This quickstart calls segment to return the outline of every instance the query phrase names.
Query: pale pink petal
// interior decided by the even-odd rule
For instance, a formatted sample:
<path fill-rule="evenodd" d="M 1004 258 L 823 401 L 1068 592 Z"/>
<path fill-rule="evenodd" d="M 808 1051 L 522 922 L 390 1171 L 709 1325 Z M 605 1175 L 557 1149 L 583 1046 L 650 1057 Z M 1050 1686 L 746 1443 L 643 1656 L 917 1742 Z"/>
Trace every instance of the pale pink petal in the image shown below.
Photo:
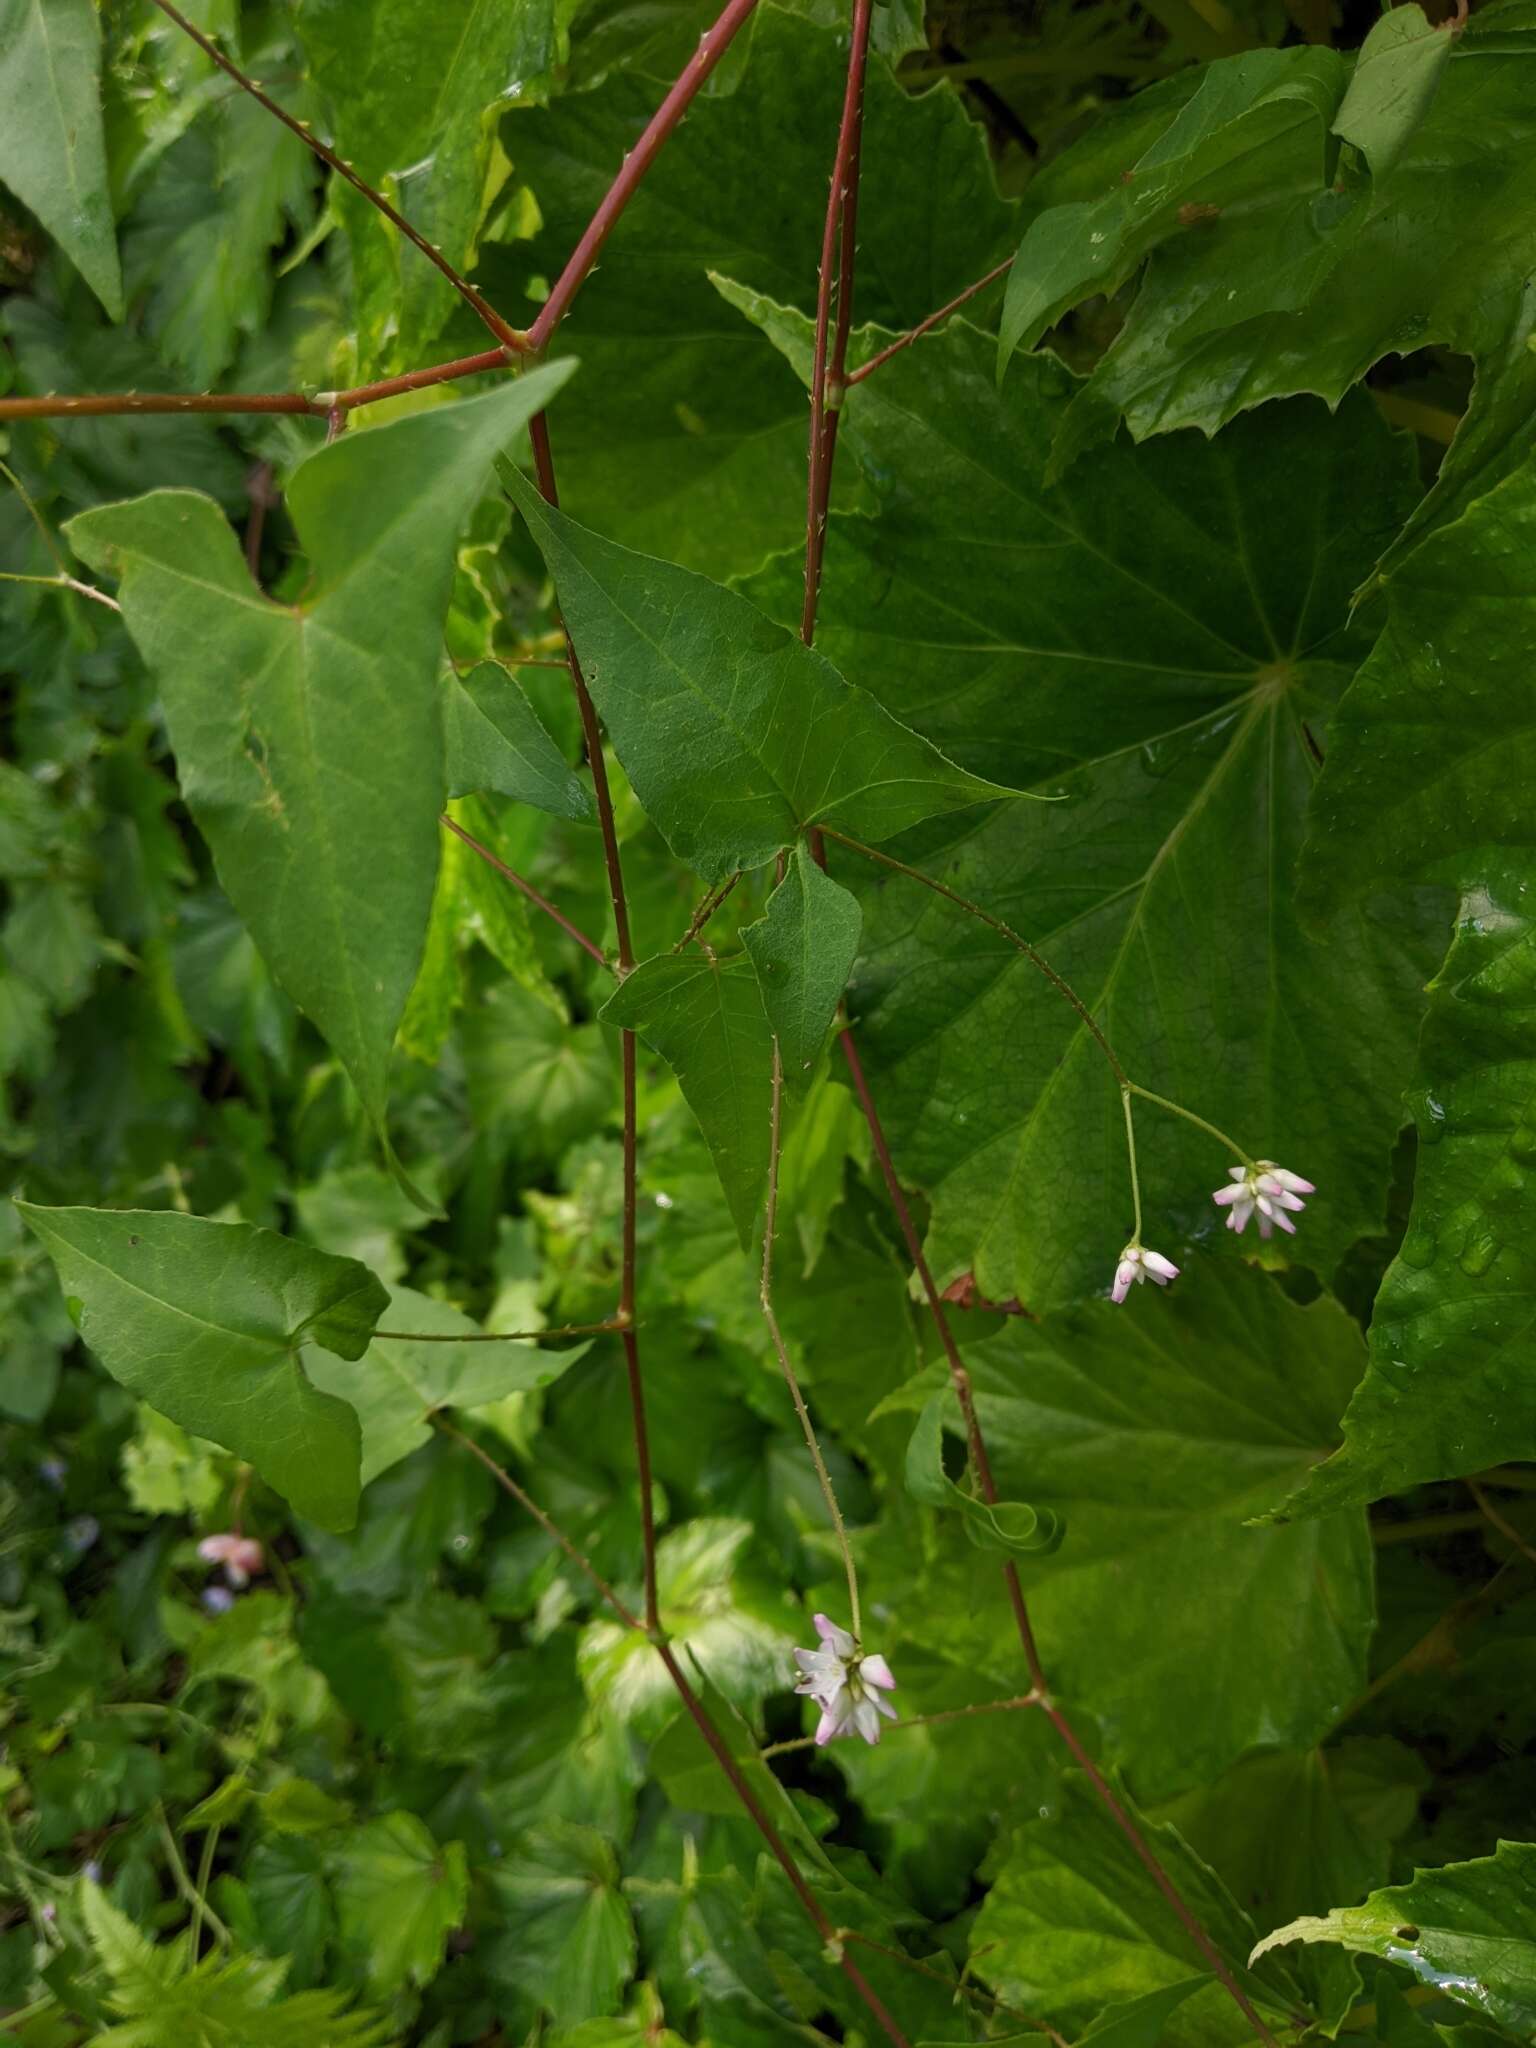
<path fill-rule="evenodd" d="M 871 1695 L 872 1702 L 880 1714 L 892 1721 L 898 1720 L 897 1710 L 889 1701 L 877 1695 Z"/>
<path fill-rule="evenodd" d="M 1117 1304 L 1123 1302 L 1132 1283 L 1138 1279 L 1139 1269 L 1137 1262 L 1124 1257 L 1118 1264 L 1111 1292 L 1111 1299 Z"/>
<path fill-rule="evenodd" d="M 1147 1251 L 1142 1254 L 1143 1266 L 1159 1284 L 1165 1284 L 1178 1276 L 1180 1269 L 1164 1256 L 1153 1251 Z"/>
<path fill-rule="evenodd" d="M 857 1702 L 852 1711 L 852 1726 L 868 1745 L 878 1744 L 881 1732 L 880 1718 L 873 1701 L 867 1698 Z"/>
<path fill-rule="evenodd" d="M 1229 1179 L 1239 1183 L 1247 1179 L 1247 1169 L 1241 1166 L 1237 1166 L 1229 1169 Z"/>
<path fill-rule="evenodd" d="M 1214 1192 L 1212 1199 L 1217 1205 L 1224 1206 L 1244 1201 L 1247 1192 L 1240 1180 L 1238 1183 L 1221 1188 Z"/>
<path fill-rule="evenodd" d="M 222 1533 L 202 1538 L 197 1547 L 199 1556 L 210 1562 L 227 1562 L 234 1554 L 242 1539 L 232 1533 Z"/>
<path fill-rule="evenodd" d="M 814 1740 L 817 1746 L 824 1746 L 838 1734 L 842 1726 L 842 1717 L 830 1707 L 824 1708 L 815 1731 Z"/>
<path fill-rule="evenodd" d="M 1276 1225 L 1287 1233 L 1292 1235 L 1296 1234 L 1295 1226 L 1283 1210 L 1277 1209 L 1273 1215 L 1273 1220 Z"/>
<path fill-rule="evenodd" d="M 1272 1221 L 1268 1215 L 1262 1214 L 1257 1217 L 1259 1233 L 1262 1239 L 1267 1240 L 1271 1237 L 1273 1229 Z"/>
<path fill-rule="evenodd" d="M 813 1618 L 815 1627 L 829 1649 L 839 1658 L 846 1659 L 852 1656 L 856 1648 L 855 1638 L 823 1613 L 817 1613 Z"/>
<path fill-rule="evenodd" d="M 859 1675 L 867 1683 L 886 1689 L 895 1689 L 896 1682 L 886 1659 L 878 1654 L 864 1657 L 861 1662 Z"/>
<path fill-rule="evenodd" d="M 1264 1161 L 1265 1171 L 1287 1191 L 1294 1194 L 1309 1195 L 1317 1192 L 1314 1184 L 1293 1172 Z"/>
<path fill-rule="evenodd" d="M 264 1555 L 261 1544 L 253 1538 L 237 1538 L 229 1554 L 229 1567 L 232 1573 L 236 1568 L 248 1577 L 258 1575 L 264 1568 Z"/>

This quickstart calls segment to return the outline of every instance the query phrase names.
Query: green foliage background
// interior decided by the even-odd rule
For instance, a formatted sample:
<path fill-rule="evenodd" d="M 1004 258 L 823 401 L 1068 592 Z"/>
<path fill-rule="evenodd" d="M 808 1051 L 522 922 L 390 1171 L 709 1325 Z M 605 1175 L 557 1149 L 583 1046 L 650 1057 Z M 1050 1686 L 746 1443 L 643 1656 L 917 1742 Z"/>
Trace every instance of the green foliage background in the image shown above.
<path fill-rule="evenodd" d="M 1253 2030 L 1079 1765 L 1093 1758 L 1274 2037 L 1461 2048 L 1536 2038 L 1536 878 L 1536 8 L 1494 0 L 1460 23 L 1314 0 L 879 4 L 867 85 L 851 363 L 857 368 L 1017 249 L 1009 278 L 845 393 L 815 652 L 798 641 L 816 270 L 849 41 L 833 0 L 765 0 L 642 183 L 542 367 L 364 406 L 336 441 L 304 413 L 0 419 L 0 1171 L 0 1887 L 0 2042 L 32 2048 L 384 2048 L 384 2043 L 763 2048 L 877 2038 L 868 2009 L 772 1861 L 649 1646 L 495 1478 L 500 1465 L 632 1606 L 644 1579 L 641 1505 L 619 1337 L 547 1333 L 611 1320 L 622 1277 L 621 1026 L 640 1037 L 637 1320 L 651 1425 L 660 1613 L 671 1643 L 827 1920 L 912 2044 L 1037 2038 L 1118 2048 L 1230 2048 Z M 437 272 L 146 0 L 0 0 L 0 394 L 334 392 L 481 349 L 485 332 Z M 194 22 L 386 196 L 521 329 L 711 17 L 692 0 L 199 0 Z M 847 1605 L 842 1566 L 757 1297 L 776 1036 L 785 1076 L 775 1307 L 819 1430 L 902 1719 L 878 1746 L 808 1747 L 790 1650 Z M 1295 1239 L 1231 1238 L 1209 1198 L 1230 1160 L 1206 1129 L 1137 1108 L 1145 1239 L 1183 1267 L 1174 1288 L 1104 1299 L 1133 1218 L 1119 1093 L 1087 1026 L 1011 943 L 900 869 L 935 877 L 1036 943 L 1080 993 L 1132 1077 L 1319 1183 Z M 979 1502 L 943 1357 L 830 1026 L 843 1004 L 970 1375 L 1002 1506 Z M 623 978 L 581 732 L 562 659 L 556 586 L 605 727 L 637 969 Z M 1030 1689 L 997 1555 L 1016 1557 L 1050 1685 L 1086 1748 L 1074 1763 Z M 263 1546 L 254 1584 L 229 1586 L 196 1546 L 235 1527 Z M 528 418 L 548 404 L 562 510 L 528 482 Z M 478 857 L 473 840 L 559 905 L 598 959 Z"/>

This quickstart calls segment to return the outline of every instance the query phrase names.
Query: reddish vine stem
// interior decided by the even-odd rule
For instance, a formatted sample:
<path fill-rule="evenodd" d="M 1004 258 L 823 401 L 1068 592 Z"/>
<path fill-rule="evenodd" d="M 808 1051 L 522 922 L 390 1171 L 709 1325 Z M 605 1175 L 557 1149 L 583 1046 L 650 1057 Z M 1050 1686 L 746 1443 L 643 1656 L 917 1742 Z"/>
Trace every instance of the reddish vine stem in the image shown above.
<path fill-rule="evenodd" d="M 840 221 L 846 229 L 836 278 L 839 341 L 845 342 L 851 318 L 856 212 L 844 187 L 858 172 L 863 77 L 867 58 L 870 0 L 854 0 L 854 24 L 842 121 L 836 151 L 818 287 L 808 472 L 806 554 L 802 639 L 809 647 L 814 641 L 835 439 L 836 408 L 828 414 L 828 358 L 834 229 Z M 1003 1562 L 1004 1581 L 1026 1665 L 1044 1711 L 1159 1890 L 1265 2048 L 1279 2047 L 1203 1926 L 1190 1909 L 1087 1752 L 1061 1708 L 1051 1699 L 1017 1569 L 1011 1557 Z M 946 1356 L 978 1486 L 989 1505 L 998 1498 L 968 1376 L 896 1170 L 851 1031 L 845 1027 L 838 1037 L 870 1134 L 883 1179 Z M 917 871 L 904 869 L 981 917 L 1026 952 L 1066 994 L 1107 1051 L 1106 1041 L 1074 993 L 1012 929 Z M 826 867 L 821 832 L 812 833 L 813 855 Z M 839 405 L 843 394 L 843 369 L 839 362 L 833 389 Z M 896 868 L 904 864 L 876 854 Z"/>
<path fill-rule="evenodd" d="M 247 76 L 193 23 L 169 0 L 155 0 L 155 4 L 231 79 L 293 133 L 328 167 L 356 190 L 425 256 L 505 347 L 520 351 L 528 346 L 525 341 L 454 268 L 452 264 L 403 217 L 384 196 L 365 182 L 350 164 L 318 139 L 306 123 L 291 115 L 256 82 Z"/>
<path fill-rule="evenodd" d="M 753 1791 L 736 1759 L 687 1679 L 676 1656 L 655 1623 L 644 1623 L 549 1515 L 495 1458 L 447 1417 L 440 1414 L 434 1418 L 438 1428 L 472 1454 L 503 1490 L 513 1497 L 588 1580 L 625 1627 L 649 1637 L 683 1705 L 822 1939 L 831 1944 L 839 1935 L 773 1823 Z M 840 1967 L 895 2048 L 910 2048 L 905 2036 L 863 1974 L 844 1951 L 839 1954 Z"/>
<path fill-rule="evenodd" d="M 440 819 L 441 824 L 517 888 L 540 909 L 552 918 L 579 946 L 608 971 L 612 972 L 612 965 L 603 950 L 533 885 L 515 871 L 462 827 L 450 816 L 443 814 Z"/>
<path fill-rule="evenodd" d="M 844 382 L 847 388 L 852 388 L 893 357 L 923 337 L 1007 272 L 1011 268 L 1014 258 L 1010 256 L 912 329 L 900 336 L 875 355 L 846 375 Z"/>
<path fill-rule="evenodd" d="M 647 1627 L 654 1632 L 659 1627 L 653 1489 L 648 1426 L 637 1333 L 635 1329 L 638 1123 L 636 1040 L 633 1031 L 621 1030 L 622 1118 L 622 1230 L 619 1316 L 634 1435 L 641 1514 Z M 616 824 L 599 722 L 569 630 L 561 620 L 567 663 L 578 706 L 593 784 L 616 932 L 621 976 L 632 970 L 634 959 Z M 529 423 L 538 486 L 546 501 L 557 508 L 559 500 L 546 417 L 541 411 Z"/>
<path fill-rule="evenodd" d="M 814 638 L 843 366 L 852 314 L 858 180 L 864 85 L 872 15 L 872 0 L 855 0 L 846 84 L 822 243 L 815 319 L 808 454 L 805 568 L 801 636 L 808 647 Z M 834 285 L 838 307 L 835 343 L 830 344 Z M 829 385 L 838 403 L 828 408 Z"/>
<path fill-rule="evenodd" d="M 548 342 L 595 263 L 606 240 L 656 158 L 756 4 L 756 0 L 732 0 L 700 40 L 695 53 L 654 114 L 604 196 L 525 338 L 528 348 L 539 351 Z"/>

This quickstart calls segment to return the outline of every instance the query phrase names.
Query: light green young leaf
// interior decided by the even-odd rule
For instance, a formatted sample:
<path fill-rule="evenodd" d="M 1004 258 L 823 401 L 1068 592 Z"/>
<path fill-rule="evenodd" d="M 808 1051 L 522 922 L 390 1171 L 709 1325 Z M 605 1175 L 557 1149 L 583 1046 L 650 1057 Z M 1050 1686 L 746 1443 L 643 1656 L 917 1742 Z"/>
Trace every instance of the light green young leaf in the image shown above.
<path fill-rule="evenodd" d="M 825 821 L 864 839 L 881 840 L 923 819 L 1007 794 L 996 785 L 962 771 L 745 598 L 696 574 L 606 542 L 548 506 L 528 481 L 503 463 L 500 470 L 551 570 L 592 693 L 637 796 L 675 853 L 711 882 L 763 864 L 805 828 Z"/>
<path fill-rule="evenodd" d="M 595 1829 L 553 1819 L 520 1838 L 491 1878 L 499 1931 L 490 1966 L 497 1979 L 519 1989 L 561 2025 L 617 2013 L 636 1960 L 636 1936 L 612 1846 Z"/>
<path fill-rule="evenodd" d="M 1269 1934 L 1254 1947 L 1252 1961 L 1291 1941 L 1333 1942 L 1406 1968 L 1423 1984 L 1478 2011 L 1523 2040 L 1536 2031 L 1536 1846 L 1503 1840 L 1493 1856 L 1418 1872 L 1409 1883 L 1373 1893 L 1361 1906 L 1336 1907 L 1324 1916 L 1303 1916 Z"/>
<path fill-rule="evenodd" d="M 670 1065 L 704 1135 L 743 1246 L 748 1243 L 765 1190 L 770 1148 L 771 1034 L 757 975 L 745 959 L 722 961 L 700 950 L 661 956 L 643 963 L 622 981 L 599 1014 L 609 1025 L 632 1030 Z"/>
<path fill-rule="evenodd" d="M 123 1445 L 122 1460 L 124 1486 L 130 1500 L 144 1513 L 206 1516 L 217 1501 L 230 1474 L 213 1445 L 193 1437 L 145 1402 L 140 1409 L 136 1433 Z"/>
<path fill-rule="evenodd" d="M 17 1202 L 17 1208 L 53 1258 L 66 1295 L 77 1301 L 80 1334 L 114 1376 L 183 1428 L 245 1457 L 301 1513 L 330 1529 L 348 1528 L 354 1519 L 359 1485 L 359 1425 L 350 1406 L 313 1385 L 300 1358 L 301 1346 L 313 1343 L 346 1359 L 360 1356 L 389 1298 L 368 1269 L 255 1227 L 166 1212 L 48 1208 Z"/>
<path fill-rule="evenodd" d="M 826 1041 L 835 1010 L 851 975 L 863 919 L 856 899 L 824 873 L 800 840 L 789 857 L 784 878 L 770 896 L 763 919 L 742 929 L 742 941 L 756 971 L 770 1028 L 778 1036 L 785 1079 L 802 1090 Z"/>
<path fill-rule="evenodd" d="M 550 0 L 465 0 L 461 6 L 424 9 L 414 0 L 312 0 L 295 12 L 298 32 L 331 116 L 328 139 L 374 185 L 388 185 L 397 207 L 461 274 L 472 268 L 483 217 L 495 188 L 488 185 L 496 143 L 496 113 L 510 96 L 531 94 L 557 61 L 562 45 L 562 11 Z M 378 273 L 388 332 L 374 336 L 364 306 L 364 342 L 382 344 L 377 354 L 417 362 L 457 302 L 451 289 L 426 259 L 403 242 L 366 203 L 348 193 L 341 209 L 361 274 Z"/>
<path fill-rule="evenodd" d="M 415 1342 L 389 1336 L 389 1326 L 429 1335 L 470 1336 L 480 1327 L 454 1306 L 402 1286 L 391 1289 L 384 1331 L 375 1331 L 366 1351 L 350 1359 L 312 1357 L 307 1363 L 311 1380 L 355 1408 L 361 1429 L 361 1481 L 363 1486 L 431 1438 L 430 1416 L 444 1408 L 468 1409 L 494 1402 L 513 1392 L 550 1385 L 590 1347 L 584 1345 L 548 1352 L 524 1343 Z"/>
<path fill-rule="evenodd" d="M 1388 582 L 1388 626 L 1339 707 L 1314 805 L 1305 876 L 1310 904 L 1323 915 L 1362 892 L 1425 880 L 1455 886 L 1461 899 L 1450 950 L 1434 981 L 1420 1052 L 1422 1089 L 1412 1100 L 1419 1141 L 1410 1227 L 1377 1295 L 1370 1332 L 1370 1368 L 1344 1418 L 1344 1446 L 1287 1505 L 1287 1513 L 1314 1512 L 1536 1454 L 1536 1395 L 1528 1365 L 1536 1304 L 1536 870 L 1528 793 L 1536 768 L 1536 683 L 1530 658 L 1536 603 L 1528 566 L 1536 540 L 1536 474 L 1527 466 L 1430 541 Z"/>
<path fill-rule="evenodd" d="M 101 34 L 92 0 L 0 0 L 0 179 L 30 208 L 75 264 L 114 321 L 123 317 L 123 295 L 108 183 L 99 94 Z"/>
<path fill-rule="evenodd" d="M 457 1841 L 439 1845 L 421 1820 L 409 1812 L 392 1812 L 359 1828 L 342 1843 L 337 1854 L 336 1896 L 341 1935 L 374 1995 L 382 1996 L 430 1982 L 442 1966 L 446 1939 L 463 1920 L 469 1892 L 465 1847 Z"/>
<path fill-rule="evenodd" d="M 941 1393 L 926 1401 L 908 1446 L 905 1464 L 906 1489 L 924 1505 L 961 1513 L 967 1534 L 978 1548 L 1007 1555 L 1048 1554 L 1059 1547 L 1065 1531 L 1061 1518 L 1049 1509 L 1041 1512 L 1024 1502 L 1006 1501 L 990 1503 L 964 1490 L 945 1474 L 943 1460 L 943 1415 L 951 1397 Z"/>
<path fill-rule="evenodd" d="M 450 672 L 444 682 L 444 713 L 448 793 L 453 798 L 479 793 L 499 793 L 574 822 L 589 822 L 593 816 L 592 798 L 545 730 L 516 679 L 494 661 L 481 663 L 464 677 Z"/>
<path fill-rule="evenodd" d="M 291 481 L 287 502 L 314 569 L 314 590 L 302 609 L 273 604 L 254 588 L 235 536 L 209 499 L 170 490 L 79 515 L 68 528 L 73 547 L 95 569 L 119 574 L 126 621 L 159 682 L 185 799 L 211 847 L 224 887 L 279 981 L 315 1021 L 347 1068 L 382 1135 L 391 1044 L 417 969 L 432 900 L 445 776 L 437 675 L 459 523 L 484 486 L 492 459 L 567 379 L 563 365 L 537 371 L 471 401 L 431 409 L 377 429 L 350 433 L 306 462 Z"/>
<path fill-rule="evenodd" d="M 997 349 L 1000 375 L 1017 349 L 1032 349 L 1048 328 L 1085 295 L 1114 292 L 1156 244 L 1179 231 L 1198 234 L 1212 213 L 1270 193 L 1277 164 L 1311 160 L 1313 189 L 1323 188 L 1325 135 L 1344 82 L 1344 59 L 1332 49 L 1307 46 L 1283 50 L 1256 50 L 1211 63 L 1199 73 L 1196 88 L 1159 135 L 1101 198 L 1050 207 L 1032 217 L 1008 280 Z M 1296 272 L 1289 289 L 1304 294 L 1328 246 L 1299 238 L 1295 250 L 1277 242 L 1273 254 L 1276 266 Z"/>
<path fill-rule="evenodd" d="M 1393 169 L 1432 106 L 1453 47 L 1453 30 L 1448 20 L 1433 24 L 1417 3 L 1390 7 L 1371 29 L 1359 51 L 1347 91 L 1333 123 L 1333 132 L 1362 151 L 1374 177 L 1379 179 Z"/>

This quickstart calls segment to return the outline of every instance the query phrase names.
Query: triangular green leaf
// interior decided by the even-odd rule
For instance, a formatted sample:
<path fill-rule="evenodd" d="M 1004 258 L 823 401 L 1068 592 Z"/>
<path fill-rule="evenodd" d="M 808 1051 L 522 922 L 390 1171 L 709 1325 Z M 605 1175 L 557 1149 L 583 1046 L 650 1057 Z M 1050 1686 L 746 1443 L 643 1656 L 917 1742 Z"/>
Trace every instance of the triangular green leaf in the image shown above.
<path fill-rule="evenodd" d="M 315 1384 L 347 1401 L 356 1410 L 361 1429 L 361 1480 L 364 1485 L 431 1438 L 430 1415 L 443 1408 L 468 1409 L 494 1402 L 513 1392 L 550 1385 L 587 1350 L 584 1344 L 553 1353 L 522 1343 L 415 1342 L 389 1336 L 389 1327 L 447 1337 L 474 1336 L 480 1327 L 455 1307 L 407 1288 L 392 1289 L 384 1331 L 375 1331 L 366 1351 L 347 1360 L 310 1358 L 308 1371 Z"/>
<path fill-rule="evenodd" d="M 802 842 L 796 842 L 783 879 L 770 896 L 763 919 L 742 929 L 741 939 L 756 970 L 770 1027 L 779 1039 L 785 1079 L 802 1089 L 825 1042 L 834 1011 L 851 974 L 863 919 L 856 899 L 824 873 Z"/>
<path fill-rule="evenodd" d="M 501 471 L 551 569 L 588 684 L 637 796 L 676 854 L 712 882 L 762 864 L 806 827 L 828 822 L 866 839 L 882 840 L 919 820 L 1005 794 L 998 786 L 962 771 L 744 597 L 701 576 L 604 541 L 547 505 L 528 481 L 504 464 Z"/>
<path fill-rule="evenodd" d="M 349 1359 L 361 1355 L 389 1298 L 378 1280 L 355 1260 L 338 1258 L 257 1227 L 166 1212 L 49 1208 L 18 1202 L 17 1208 L 52 1256 L 66 1295 L 77 1301 L 80 1334 L 117 1378 L 184 1428 L 246 1458 L 298 1511 L 330 1529 L 346 1529 L 355 1518 L 359 1463 L 359 1421 L 347 1403 L 315 1388 L 300 1362 L 300 1347 L 309 1342 Z"/>
<path fill-rule="evenodd" d="M 1419 5 L 1393 6 L 1373 25 L 1358 54 L 1350 82 L 1333 124 L 1334 132 L 1362 151 L 1374 177 L 1383 178 L 1395 165 L 1430 109 L 1452 51 L 1454 30 L 1450 21 L 1432 23 Z"/>
<path fill-rule="evenodd" d="M 92 0 L 0 0 L 0 179 L 28 205 L 80 271 L 113 319 L 123 317 L 122 286 L 108 183 L 99 94 L 101 34 Z"/>
<path fill-rule="evenodd" d="M 382 1133 L 390 1049 L 419 961 L 436 874 L 444 776 L 437 678 L 458 526 L 488 479 L 492 459 L 570 374 L 559 364 L 462 403 L 434 408 L 378 429 L 350 432 L 300 467 L 287 502 L 313 567 L 314 585 L 303 609 L 274 604 L 254 589 L 234 534 L 209 499 L 171 490 L 79 515 L 68 528 L 72 545 L 95 569 L 119 574 L 126 621 L 159 681 L 184 796 L 212 848 L 223 885 L 279 981 L 328 1037 Z"/>
<path fill-rule="evenodd" d="M 748 1243 L 765 1190 L 770 1147 L 771 1033 L 756 973 L 746 960 L 721 961 L 703 951 L 653 957 L 627 976 L 599 1013 L 605 1023 L 634 1031 L 673 1068 L 684 1096 L 700 1124 L 743 1246 Z"/>
<path fill-rule="evenodd" d="M 455 798 L 481 793 L 498 793 L 575 822 L 589 822 L 593 816 L 592 799 L 544 728 L 516 679 L 494 661 L 481 663 L 463 677 L 450 672 L 444 683 L 444 713 L 448 796 Z"/>

